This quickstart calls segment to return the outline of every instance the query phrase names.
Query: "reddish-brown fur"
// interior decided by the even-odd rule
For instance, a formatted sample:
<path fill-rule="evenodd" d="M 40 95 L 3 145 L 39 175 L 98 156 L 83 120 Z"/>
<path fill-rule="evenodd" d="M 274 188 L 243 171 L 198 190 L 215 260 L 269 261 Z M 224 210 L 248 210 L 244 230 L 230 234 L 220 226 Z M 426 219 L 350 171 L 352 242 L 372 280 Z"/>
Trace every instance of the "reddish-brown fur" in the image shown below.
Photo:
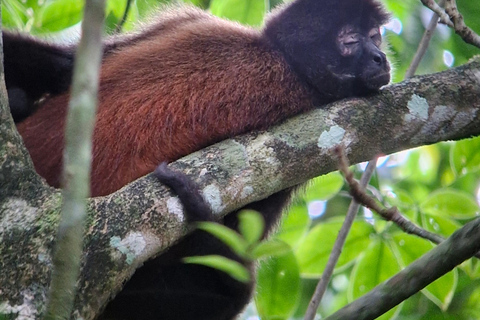
<path fill-rule="evenodd" d="M 156 23 L 139 33 L 110 39 L 105 42 L 100 84 L 99 106 L 93 140 L 92 196 L 105 195 L 150 172 L 161 162 L 173 160 L 218 141 L 255 129 L 264 129 L 302 111 L 353 95 L 367 95 L 388 82 L 389 67 L 385 56 L 369 36 L 370 30 L 385 22 L 387 15 L 375 0 L 295 0 L 271 15 L 262 31 L 253 30 L 212 16 L 199 10 L 187 9 L 163 12 Z M 181 263 L 184 256 L 220 255 L 251 266 L 211 234 L 197 230 L 188 235 L 173 247 L 138 270 L 122 291 L 107 307 L 104 314 L 106 319 L 232 320 L 248 302 L 254 283 L 241 283 L 218 270 L 198 265 Z M 6 34 L 6 67 L 7 86 L 16 120 L 21 121 L 25 115 L 16 111 L 35 109 L 34 101 L 44 94 L 52 94 L 34 114 L 18 125 L 38 172 L 52 185 L 59 186 L 62 163 L 63 138 L 68 94 L 52 96 L 68 87 L 72 66 L 72 47 L 60 48 Z M 188 221 L 211 220 L 211 213 L 191 181 L 182 175 L 164 170 L 157 171 L 156 176 L 175 190 L 183 203 Z M 267 231 L 272 229 L 289 199 L 292 190 L 286 190 L 247 206 L 262 213 Z M 352 46 L 351 55 L 339 55 L 338 33 L 346 27 L 356 33 L 357 44 L 340 43 Z M 232 212 L 223 218 L 224 226 L 237 229 L 237 212 Z M 18 59 L 18 51 L 28 45 L 30 49 Z M 28 56 L 38 56 L 41 63 L 32 63 Z"/>
<path fill-rule="evenodd" d="M 92 196 L 105 195 L 150 172 L 162 161 L 171 161 L 218 141 L 254 129 L 262 129 L 300 112 L 312 108 L 311 93 L 290 69 L 283 57 L 273 49 L 260 32 L 212 16 L 203 12 L 191 9 L 187 13 L 165 27 L 161 24 L 138 37 L 127 46 L 119 45 L 115 48 L 109 48 L 102 65 L 99 94 L 99 105 L 93 140 L 93 155 L 91 189 Z M 59 186 L 62 162 L 63 139 L 68 93 L 46 100 L 38 112 L 17 126 L 32 157 L 37 171 L 53 186 Z"/>

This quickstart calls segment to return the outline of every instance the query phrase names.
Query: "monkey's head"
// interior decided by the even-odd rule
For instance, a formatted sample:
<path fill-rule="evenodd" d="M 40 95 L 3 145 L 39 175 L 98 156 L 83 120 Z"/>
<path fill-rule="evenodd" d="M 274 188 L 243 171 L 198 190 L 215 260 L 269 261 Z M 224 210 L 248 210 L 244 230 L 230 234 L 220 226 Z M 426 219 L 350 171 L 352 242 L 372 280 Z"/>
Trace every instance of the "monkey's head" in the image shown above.
<path fill-rule="evenodd" d="M 306 82 L 315 89 L 324 100 L 334 100 L 350 96 L 364 95 L 377 90 L 382 86 L 388 84 L 390 77 L 390 67 L 385 55 L 380 48 L 382 40 L 379 27 L 388 21 L 389 16 L 377 0 L 296 0 L 273 13 L 267 21 L 264 34 L 283 54 L 285 58 L 294 71 Z"/>

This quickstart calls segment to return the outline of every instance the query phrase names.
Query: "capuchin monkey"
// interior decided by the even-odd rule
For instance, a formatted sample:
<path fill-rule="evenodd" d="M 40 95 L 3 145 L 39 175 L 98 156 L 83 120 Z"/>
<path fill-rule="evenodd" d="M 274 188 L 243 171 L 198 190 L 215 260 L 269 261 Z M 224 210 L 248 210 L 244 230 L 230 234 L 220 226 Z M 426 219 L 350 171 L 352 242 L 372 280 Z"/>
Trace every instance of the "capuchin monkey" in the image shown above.
<path fill-rule="evenodd" d="M 347 97 L 369 95 L 390 81 L 390 66 L 380 47 L 382 41 L 379 28 L 389 17 L 378 0 L 296 0 L 280 7 L 269 15 L 262 30 L 257 30 L 215 17 L 206 12 L 191 7 L 163 10 L 156 22 L 136 33 L 107 39 L 104 45 L 99 91 L 99 104 L 93 138 L 93 157 L 91 177 L 91 196 L 102 196 L 113 192 L 132 181 L 155 170 L 160 163 L 170 162 L 214 143 L 249 131 L 265 129 L 299 113 Z M 223 320 L 235 319 L 251 298 L 254 282 L 243 283 L 216 269 L 181 262 L 182 257 L 215 254 L 219 254 L 243 263 L 253 271 L 253 267 L 229 250 L 224 244 L 207 233 L 196 230 L 160 256 L 148 262 L 136 272 L 123 289 L 106 307 L 102 319 Z M 76 45 L 54 45 L 18 33 L 4 32 L 5 75 L 11 111 L 38 173 L 52 186 L 60 187 L 65 120 Z M 162 164 L 154 174 L 180 195 L 188 221 L 213 220 L 211 212 L 191 180 Z M 266 224 L 266 233 L 275 226 L 291 195 L 291 190 L 285 190 L 247 207 L 261 212 Z M 221 222 L 234 230 L 237 226 L 237 211 L 227 215 Z"/>

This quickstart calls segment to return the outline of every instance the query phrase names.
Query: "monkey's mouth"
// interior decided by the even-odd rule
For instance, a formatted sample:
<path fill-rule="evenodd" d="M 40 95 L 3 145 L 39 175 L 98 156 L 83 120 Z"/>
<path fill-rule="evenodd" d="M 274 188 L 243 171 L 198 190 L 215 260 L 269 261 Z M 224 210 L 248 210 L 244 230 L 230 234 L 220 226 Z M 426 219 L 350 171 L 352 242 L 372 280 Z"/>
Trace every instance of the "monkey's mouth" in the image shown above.
<path fill-rule="evenodd" d="M 367 88 L 374 89 L 378 89 L 383 86 L 388 84 L 390 81 L 390 73 L 388 72 L 382 72 L 365 78 L 364 82 Z"/>

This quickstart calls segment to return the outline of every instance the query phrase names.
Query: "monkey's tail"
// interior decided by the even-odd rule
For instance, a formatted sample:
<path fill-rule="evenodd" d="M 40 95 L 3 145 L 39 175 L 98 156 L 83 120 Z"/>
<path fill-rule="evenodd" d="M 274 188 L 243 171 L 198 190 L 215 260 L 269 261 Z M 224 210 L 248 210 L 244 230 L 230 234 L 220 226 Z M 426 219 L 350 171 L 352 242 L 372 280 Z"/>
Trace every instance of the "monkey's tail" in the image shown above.
<path fill-rule="evenodd" d="M 159 180 L 161 182 L 171 188 L 178 196 L 184 208 L 186 216 L 188 222 L 215 221 L 212 210 L 203 197 L 195 182 L 182 172 L 172 170 L 168 167 L 167 162 L 163 162 L 158 166 L 154 172 L 154 174 Z"/>

